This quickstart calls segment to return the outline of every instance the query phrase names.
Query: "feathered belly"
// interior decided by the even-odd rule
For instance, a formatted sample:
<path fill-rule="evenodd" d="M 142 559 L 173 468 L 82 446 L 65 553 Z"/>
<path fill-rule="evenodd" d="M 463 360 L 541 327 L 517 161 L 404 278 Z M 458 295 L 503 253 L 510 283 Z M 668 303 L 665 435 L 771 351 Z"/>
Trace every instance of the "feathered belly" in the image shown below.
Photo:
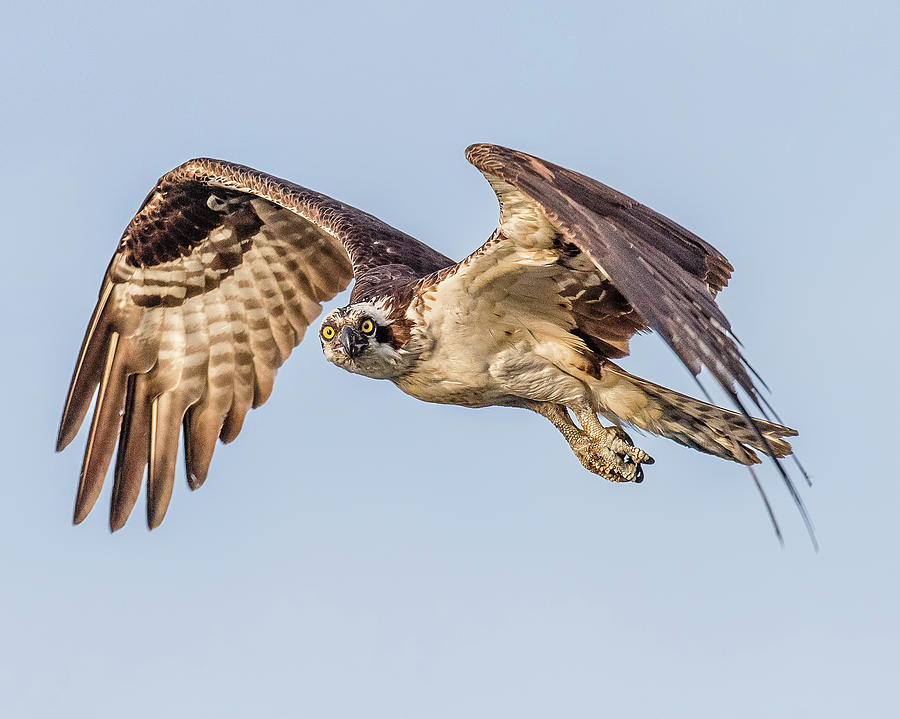
<path fill-rule="evenodd" d="M 595 360 L 583 340 L 570 331 L 576 326 L 567 303 L 557 297 L 559 266 L 539 263 L 524 281 L 502 275 L 486 288 L 457 277 L 443 281 L 438 292 L 424 294 L 422 303 L 411 305 L 407 313 L 415 328 L 410 346 L 416 357 L 405 374 L 393 380 L 403 391 L 425 401 L 477 407 L 493 405 L 514 405 L 523 399 L 575 406 L 591 402 L 590 377 Z"/>
<path fill-rule="evenodd" d="M 585 403 L 592 404 L 585 357 L 566 346 L 554 342 L 521 341 L 487 346 L 483 343 L 455 343 L 445 351 L 436 351 L 420 358 L 407 373 L 392 380 L 402 391 L 423 401 L 477 407 L 518 404 L 521 399 L 543 402 L 554 402 L 574 406 Z"/>
<path fill-rule="evenodd" d="M 490 371 L 491 362 L 493 353 L 482 347 L 476 347 L 471 344 L 453 342 L 445 347 L 440 346 L 446 343 L 435 344 L 432 350 L 420 356 L 406 373 L 392 380 L 404 392 L 422 401 L 449 404 L 456 404 L 471 407 L 481 407 L 508 403 L 509 393 Z"/>

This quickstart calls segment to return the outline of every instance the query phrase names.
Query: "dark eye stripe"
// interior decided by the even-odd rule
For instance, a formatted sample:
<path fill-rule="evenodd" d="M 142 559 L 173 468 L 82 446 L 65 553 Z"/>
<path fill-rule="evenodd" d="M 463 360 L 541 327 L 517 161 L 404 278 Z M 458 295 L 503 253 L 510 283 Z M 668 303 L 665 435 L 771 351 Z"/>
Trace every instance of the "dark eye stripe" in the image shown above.
<path fill-rule="evenodd" d="M 374 337 L 376 341 L 383 344 L 386 343 L 391 343 L 393 346 L 393 336 L 392 332 L 388 326 L 380 326 L 376 325 L 376 331 Z"/>

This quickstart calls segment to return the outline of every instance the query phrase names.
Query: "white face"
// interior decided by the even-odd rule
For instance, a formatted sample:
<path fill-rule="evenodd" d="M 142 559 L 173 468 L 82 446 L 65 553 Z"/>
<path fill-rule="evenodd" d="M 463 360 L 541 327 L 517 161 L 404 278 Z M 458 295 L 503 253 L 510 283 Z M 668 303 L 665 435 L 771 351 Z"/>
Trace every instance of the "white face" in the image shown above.
<path fill-rule="evenodd" d="M 332 311 L 324 320 L 318 333 L 326 360 L 348 371 L 379 379 L 395 376 L 402 370 L 401 357 L 392 344 L 393 337 L 388 320 L 383 310 L 370 303 L 359 303 Z"/>

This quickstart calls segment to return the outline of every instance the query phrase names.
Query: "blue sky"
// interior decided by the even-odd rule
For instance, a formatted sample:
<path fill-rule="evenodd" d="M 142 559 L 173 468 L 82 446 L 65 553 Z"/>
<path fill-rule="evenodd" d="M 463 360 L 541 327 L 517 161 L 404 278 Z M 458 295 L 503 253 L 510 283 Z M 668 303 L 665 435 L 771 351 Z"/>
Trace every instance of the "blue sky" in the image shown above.
<path fill-rule="evenodd" d="M 897 716 L 899 477 L 895 459 L 897 319 L 898 13 L 893 3 L 628 3 L 466 4 L 265 4 L 156 2 L 138 7 L 62 4 L 9 6 L 0 33 L 4 167 L 0 182 L 6 251 L 0 287 L 5 311 L 2 507 L 0 530 L 0 705 L 6 716 L 168 716 L 481 717 L 794 717 Z M 496 225 L 496 200 L 461 151 L 476 140 L 510 145 L 589 174 L 651 205 L 717 245 L 737 268 L 721 300 L 783 419 L 802 432 L 795 445 L 816 483 L 802 490 L 823 544 L 817 556 L 772 468 L 762 471 L 788 542 L 780 550 L 745 471 L 656 438 L 642 441 L 657 461 L 640 486 L 615 486 L 584 472 L 549 422 L 529 413 L 505 409 L 471 410 L 418 403 L 389 385 L 349 375 L 325 363 L 315 342 L 301 346 L 280 373 L 270 403 L 250 414 L 238 442 L 217 450 L 207 485 L 193 494 L 179 481 L 165 524 L 149 534 L 138 511 L 122 533 L 107 531 L 108 488 L 84 525 L 70 526 L 84 435 L 62 456 L 51 452 L 67 383 L 104 268 L 123 228 L 157 177 L 190 156 L 207 155 L 250 164 L 352 203 L 458 258 L 480 244 Z M 656 338 L 643 338 L 628 368 L 693 393 L 691 378 Z M 356 453 L 364 459 L 353 473 L 342 459 Z"/>

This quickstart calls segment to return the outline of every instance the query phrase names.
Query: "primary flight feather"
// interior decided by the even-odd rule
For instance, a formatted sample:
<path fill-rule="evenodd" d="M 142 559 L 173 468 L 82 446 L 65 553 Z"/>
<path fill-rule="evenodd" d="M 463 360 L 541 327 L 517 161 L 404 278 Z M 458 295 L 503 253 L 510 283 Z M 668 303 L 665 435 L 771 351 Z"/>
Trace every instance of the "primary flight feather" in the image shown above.
<path fill-rule="evenodd" d="M 188 483 L 194 489 L 205 481 L 216 440 L 229 442 L 238 435 L 247 411 L 267 401 L 276 372 L 330 299 L 354 282 L 349 305 L 331 312 L 318 329 L 325 358 L 348 371 L 392 381 L 405 392 L 424 401 L 479 407 L 499 405 L 530 409 L 550 419 L 588 470 L 614 481 L 642 481 L 644 465 L 654 461 L 620 428 L 623 422 L 746 466 L 759 462 L 758 451 L 777 459 L 792 452 L 786 438 L 797 432 L 773 421 L 752 418 L 735 391 L 740 386 L 764 415 L 753 376 L 714 297 L 728 282 L 733 267 L 715 248 L 660 214 L 588 177 L 518 151 L 482 143 L 469 147 L 465 155 L 489 180 L 500 202 L 500 223 L 486 242 L 459 263 L 370 215 L 318 193 L 242 165 L 211 159 L 194 159 L 163 175 L 128 225 L 107 270 L 76 366 L 60 425 L 57 447 L 61 451 L 76 435 L 95 393 L 96 401 L 76 498 L 75 523 L 82 522 L 96 501 L 112 457 L 116 453 L 110 527 L 121 528 L 135 505 L 146 472 L 148 479 L 147 522 L 152 529 L 163 520 L 172 492 L 179 439 L 182 430 Z M 628 355 L 630 337 L 648 328 L 657 331 L 695 375 L 705 366 L 737 405 L 738 413 L 699 401 L 630 374 L 611 361 Z M 799 494 L 778 466 L 809 527 Z"/>

